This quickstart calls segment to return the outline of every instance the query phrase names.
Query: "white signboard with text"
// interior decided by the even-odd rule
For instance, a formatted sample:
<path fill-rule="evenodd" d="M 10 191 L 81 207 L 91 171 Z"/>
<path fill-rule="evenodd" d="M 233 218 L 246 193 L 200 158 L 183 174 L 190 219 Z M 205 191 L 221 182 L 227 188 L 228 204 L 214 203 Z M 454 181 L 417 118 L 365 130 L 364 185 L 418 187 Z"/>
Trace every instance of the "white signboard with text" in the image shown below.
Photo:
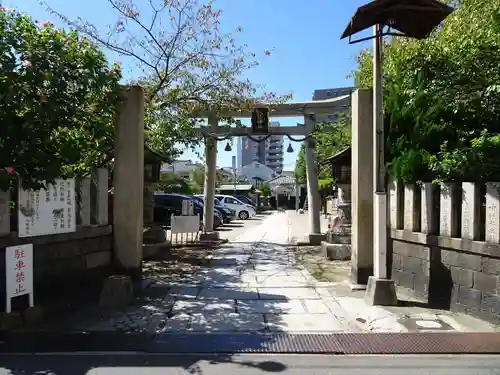
<path fill-rule="evenodd" d="M 7 313 L 11 312 L 11 299 L 15 297 L 27 294 L 29 295 L 29 305 L 34 306 L 33 270 L 33 244 L 25 244 L 16 246 L 6 247 L 5 253 L 6 261 L 6 311 Z"/>
<path fill-rule="evenodd" d="M 49 184 L 47 190 L 41 189 L 36 191 L 19 188 L 18 221 L 18 237 L 29 237 L 74 232 L 76 228 L 75 189 L 75 179 L 57 179 L 54 184 Z"/>
<path fill-rule="evenodd" d="M 190 233 L 197 233 L 200 228 L 200 219 L 198 215 L 190 216 L 179 216 L 171 215 L 171 234 Z"/>

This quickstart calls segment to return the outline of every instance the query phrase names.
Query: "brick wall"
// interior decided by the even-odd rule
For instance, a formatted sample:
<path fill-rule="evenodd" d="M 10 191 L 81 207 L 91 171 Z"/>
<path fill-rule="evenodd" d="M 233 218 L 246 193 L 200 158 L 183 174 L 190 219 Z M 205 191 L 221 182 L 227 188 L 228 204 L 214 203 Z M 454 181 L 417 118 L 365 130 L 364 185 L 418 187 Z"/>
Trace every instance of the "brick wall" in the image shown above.
<path fill-rule="evenodd" d="M 15 233 L 0 238 L 0 287 L 0 311 L 4 311 L 5 307 L 5 247 L 27 243 L 34 243 L 34 265 L 35 303 L 37 298 L 37 294 L 46 293 L 56 294 L 70 288 L 74 292 L 78 292 L 75 287 L 85 288 L 85 281 L 97 275 L 106 274 L 110 268 L 112 257 L 112 228 L 109 224 L 104 226 L 79 227 L 76 232 L 46 236 L 18 239 Z"/>
<path fill-rule="evenodd" d="M 449 308 L 453 311 L 464 312 L 495 323 L 500 323 L 500 280 L 498 276 L 500 269 L 500 245 L 470 240 L 437 236 L 403 230 L 391 229 L 388 244 L 388 256 L 391 266 L 391 276 L 398 286 L 412 289 L 417 294 L 426 298 L 431 306 L 441 308 Z"/>

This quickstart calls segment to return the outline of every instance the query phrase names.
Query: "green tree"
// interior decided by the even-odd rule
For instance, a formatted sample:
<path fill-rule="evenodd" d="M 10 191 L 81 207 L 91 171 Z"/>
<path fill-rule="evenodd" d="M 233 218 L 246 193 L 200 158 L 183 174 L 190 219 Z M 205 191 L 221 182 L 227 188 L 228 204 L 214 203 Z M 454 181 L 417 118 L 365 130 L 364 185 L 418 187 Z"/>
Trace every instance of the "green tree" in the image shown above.
<path fill-rule="evenodd" d="M 444 181 L 457 180 L 480 181 L 498 179 L 500 175 L 499 121 L 500 117 L 500 37 L 500 2 L 484 0 L 462 0 L 458 9 L 426 40 L 392 39 L 384 48 L 384 104 L 386 113 L 390 116 L 387 131 L 387 152 L 388 170 L 391 175 L 405 182 L 434 179 Z M 371 87 L 371 52 L 365 49 L 358 57 L 358 66 L 353 74 L 355 82 L 359 87 Z"/>
<path fill-rule="evenodd" d="M 183 0 L 151 0 L 145 3 L 126 0 L 107 0 L 107 4 L 118 17 L 105 34 L 92 24 L 81 19 L 74 21 L 55 11 L 46 4 L 51 12 L 104 47 L 132 61 L 139 66 L 144 74 L 135 81 L 146 89 L 146 122 L 148 130 L 147 142 L 158 152 L 174 159 L 180 152 L 174 145 L 196 146 L 199 140 L 193 128 L 201 122 L 192 117 L 200 106 L 211 110 L 217 115 L 222 108 L 229 107 L 237 109 L 250 107 L 256 101 L 280 101 L 288 99 L 289 95 L 281 97 L 268 93 L 256 98 L 257 92 L 264 88 L 241 77 L 245 72 L 258 64 L 258 55 L 247 50 L 245 45 L 237 43 L 236 37 L 243 29 L 239 27 L 232 33 L 223 33 L 220 28 L 222 10 L 214 8 L 211 1 Z M 262 51 L 264 56 L 271 55 L 270 50 Z M 224 119 L 231 124 L 233 119 Z"/>
<path fill-rule="evenodd" d="M 319 168 L 318 169 L 318 179 L 324 181 L 326 185 L 331 184 L 331 168 L 329 164 L 324 162 L 325 160 L 351 145 L 351 131 L 349 118 L 345 116 L 339 116 L 338 120 L 331 122 L 325 122 L 317 125 L 317 130 L 313 136 L 316 146 L 316 150 Z M 297 159 L 295 167 L 295 176 L 297 181 L 302 184 L 306 183 L 305 145 L 302 143 Z"/>
<path fill-rule="evenodd" d="M 271 193 L 269 185 L 265 183 L 261 182 L 257 184 L 256 188 L 259 190 L 260 190 L 261 194 L 263 197 L 267 197 L 270 196 Z"/>
<path fill-rule="evenodd" d="M 305 150 L 305 145 L 306 144 L 302 143 L 296 160 L 294 172 L 297 183 L 301 184 L 305 184 L 306 182 L 306 171 Z"/>
<path fill-rule="evenodd" d="M 104 163 L 112 143 L 115 109 L 119 100 L 119 81 L 121 74 L 118 66 L 109 66 L 103 53 L 85 38 L 76 33 L 58 29 L 49 23 L 38 25 L 26 15 L 1 7 L 0 12 L 0 116 L 0 168 L 13 168 L 15 173 L 0 173 L 0 189 L 4 190 L 17 185 L 19 179 L 26 188 L 39 186 L 42 181 L 51 181 L 56 178 L 67 176 L 73 177 L 87 174 L 90 168 Z"/>
<path fill-rule="evenodd" d="M 167 193 L 190 194 L 194 193 L 188 180 L 179 176 L 172 172 L 162 172 L 160 176 L 160 180 L 155 184 L 155 191 L 159 191 Z"/>
<path fill-rule="evenodd" d="M 190 172 L 190 176 L 189 179 L 191 188 L 194 193 L 198 193 L 199 194 L 203 193 L 205 177 L 205 169 L 204 167 L 200 167 Z"/>

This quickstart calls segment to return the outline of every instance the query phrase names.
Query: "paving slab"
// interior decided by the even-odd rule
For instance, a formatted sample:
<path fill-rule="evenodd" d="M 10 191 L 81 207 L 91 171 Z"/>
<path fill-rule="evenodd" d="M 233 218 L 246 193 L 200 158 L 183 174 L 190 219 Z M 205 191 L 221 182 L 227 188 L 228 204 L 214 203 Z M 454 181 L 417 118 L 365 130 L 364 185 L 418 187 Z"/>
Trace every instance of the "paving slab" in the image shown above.
<path fill-rule="evenodd" d="M 305 299 L 301 301 L 304 305 L 307 312 L 313 314 L 331 314 L 331 311 L 327 304 L 322 300 L 324 299 Z"/>
<path fill-rule="evenodd" d="M 251 287 L 255 287 L 256 281 L 256 274 L 252 272 L 245 272 L 241 274 L 240 273 L 239 279 L 241 284 L 248 284 L 246 285 L 241 285 L 244 286 Z"/>
<path fill-rule="evenodd" d="M 171 287 L 170 288 L 168 292 L 170 297 L 174 297 L 180 299 L 194 299 L 198 296 L 200 291 L 200 287 L 191 285 L 175 285 Z"/>
<path fill-rule="evenodd" d="M 266 271 L 273 272 L 282 271 L 286 271 L 290 265 L 288 264 L 281 264 L 271 263 L 269 264 L 254 264 L 252 268 L 257 271 Z"/>
<path fill-rule="evenodd" d="M 150 331 L 155 331 L 156 333 L 169 332 L 184 331 L 188 329 L 191 321 L 191 316 L 187 314 L 183 313 L 179 313 L 168 317 L 158 319 L 150 325 Z M 154 327 L 151 325 L 155 324 Z"/>
<path fill-rule="evenodd" d="M 222 315 L 216 314 L 193 314 L 189 330 L 199 332 L 241 332 L 264 331 L 266 327 L 263 314 L 241 314 L 233 313 L 231 314 L 226 314 Z"/>
<path fill-rule="evenodd" d="M 192 276 L 192 283 L 198 283 L 202 286 L 218 285 L 221 286 L 236 286 L 242 283 L 240 276 L 240 271 L 236 268 L 229 268 L 220 267 L 216 268 L 198 271 Z"/>
<path fill-rule="evenodd" d="M 249 300 L 245 301 L 237 301 L 237 308 L 238 312 L 242 313 L 257 314 L 268 314 L 307 313 L 303 305 L 300 300 L 286 300 L 288 301 L 280 300 Z"/>
<path fill-rule="evenodd" d="M 190 314 L 206 312 L 209 313 L 219 313 L 223 314 L 236 312 L 236 302 L 233 300 L 223 300 L 216 299 L 212 300 L 179 300 L 174 303 L 172 310 L 172 312 L 177 313 L 181 313 Z"/>
<path fill-rule="evenodd" d="M 274 268 L 285 267 L 289 265 L 291 261 L 287 260 L 275 260 L 262 259 L 258 260 L 252 260 L 251 263 L 255 266 L 267 265 L 272 267 Z"/>
<path fill-rule="evenodd" d="M 351 320 L 357 321 L 362 329 L 371 332 L 406 332 L 408 331 L 403 325 L 398 322 L 399 317 L 383 308 L 378 306 L 369 306 L 363 299 L 351 297 L 337 297 L 336 300 L 341 308 Z"/>
<path fill-rule="evenodd" d="M 272 331 L 297 332 L 306 332 L 310 333 L 315 332 L 343 332 L 345 329 L 333 315 L 329 314 L 265 314 L 268 329 Z"/>
<path fill-rule="evenodd" d="M 261 277 L 282 276 L 288 276 L 286 268 L 280 268 L 276 269 L 267 269 L 263 270 L 259 269 L 260 270 L 252 269 L 246 269 L 240 273 L 242 274 L 240 275 L 251 275 L 255 277 Z"/>
<path fill-rule="evenodd" d="M 209 299 L 221 299 L 225 300 L 230 299 L 241 300 L 258 299 L 259 297 L 257 290 L 257 288 L 227 288 L 223 287 L 219 288 L 213 287 L 215 288 L 202 288 L 200 293 L 199 298 L 204 299 L 208 298 Z"/>
<path fill-rule="evenodd" d="M 230 266 L 236 266 L 248 263 L 251 256 L 247 255 L 222 254 L 220 255 L 216 255 L 211 257 L 210 260 L 210 265 L 218 267 L 225 266 L 229 267 Z"/>
<path fill-rule="evenodd" d="M 306 278 L 299 279 L 292 277 L 285 276 L 283 277 L 269 277 L 257 279 L 258 280 L 253 286 L 265 288 L 277 288 L 284 287 L 297 288 L 299 287 L 306 288 L 312 285 L 308 280 L 304 279 Z"/>
<path fill-rule="evenodd" d="M 314 288 L 296 287 L 286 288 L 288 287 L 274 288 L 267 288 L 258 288 L 259 294 L 260 299 L 286 299 L 284 300 L 293 299 L 319 299 L 321 298 Z M 274 298 L 271 296 L 279 296 L 279 298 Z"/>

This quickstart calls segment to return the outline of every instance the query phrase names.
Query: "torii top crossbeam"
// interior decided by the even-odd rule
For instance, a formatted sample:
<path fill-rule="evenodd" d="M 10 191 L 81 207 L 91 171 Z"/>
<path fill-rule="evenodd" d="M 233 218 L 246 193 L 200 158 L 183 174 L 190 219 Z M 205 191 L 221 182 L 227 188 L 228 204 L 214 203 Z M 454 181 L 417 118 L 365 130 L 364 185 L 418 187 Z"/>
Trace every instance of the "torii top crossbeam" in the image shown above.
<path fill-rule="evenodd" d="M 335 98 L 323 100 L 312 101 L 294 102 L 278 104 L 258 104 L 253 107 L 258 108 L 269 108 L 269 116 L 276 117 L 296 117 L 313 114 L 318 115 L 332 115 L 338 113 L 342 107 L 343 108 L 350 106 L 350 95 L 346 95 Z M 227 111 L 223 111 L 222 116 L 224 117 L 243 118 L 247 118 L 251 117 L 251 110 L 234 110 L 228 109 Z M 201 111 L 197 113 L 199 118 L 208 118 L 211 114 L 206 111 Z"/>

